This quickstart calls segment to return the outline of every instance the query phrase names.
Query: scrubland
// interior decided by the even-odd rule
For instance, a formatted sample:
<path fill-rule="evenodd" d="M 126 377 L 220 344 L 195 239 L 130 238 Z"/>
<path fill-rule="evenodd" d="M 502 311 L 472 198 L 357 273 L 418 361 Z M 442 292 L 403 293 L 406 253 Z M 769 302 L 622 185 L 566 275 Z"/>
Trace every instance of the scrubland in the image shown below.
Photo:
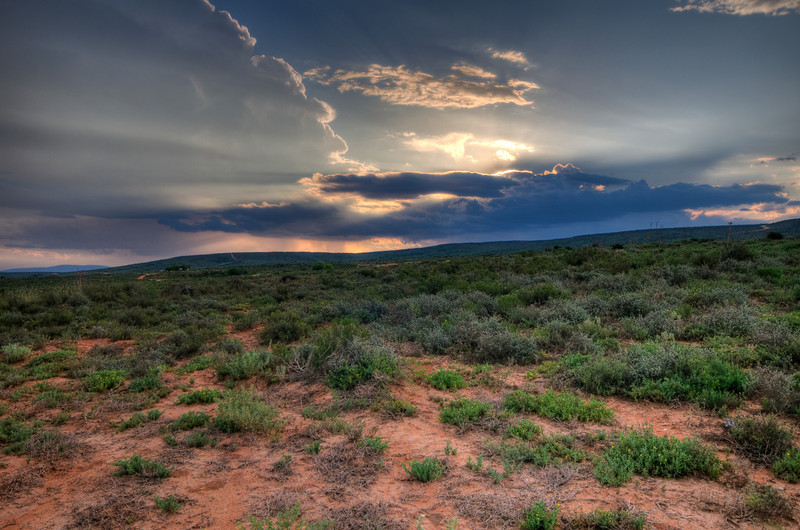
<path fill-rule="evenodd" d="M 261 528 L 748 528 L 797 526 L 800 471 L 800 239 L 771 234 L 767 239 L 733 243 L 705 241 L 610 247 L 561 248 L 505 255 L 389 263 L 316 264 L 134 274 L 102 274 L 0 279 L 0 526 L 11 528 L 222 527 Z"/>

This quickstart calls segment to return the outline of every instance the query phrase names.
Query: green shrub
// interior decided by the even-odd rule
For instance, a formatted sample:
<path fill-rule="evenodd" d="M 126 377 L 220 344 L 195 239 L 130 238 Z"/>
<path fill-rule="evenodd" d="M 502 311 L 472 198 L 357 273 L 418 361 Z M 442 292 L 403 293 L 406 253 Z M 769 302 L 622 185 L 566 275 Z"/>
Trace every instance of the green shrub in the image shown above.
<path fill-rule="evenodd" d="M 4 363 L 12 364 L 23 360 L 30 356 L 32 352 L 30 348 L 26 346 L 17 344 L 8 344 L 2 347 L 3 359 Z"/>
<path fill-rule="evenodd" d="M 278 418 L 278 411 L 264 402 L 259 395 L 252 389 L 236 389 L 225 392 L 219 406 L 218 414 L 214 421 L 214 425 L 224 432 L 229 432 L 245 431 L 275 435 L 283 429 L 285 422 Z"/>
<path fill-rule="evenodd" d="M 533 421 L 526 419 L 522 419 L 511 424 L 506 431 L 506 436 L 515 438 L 520 440 L 529 441 L 541 434 L 542 428 L 534 423 Z"/>
<path fill-rule="evenodd" d="M 381 454 L 387 449 L 389 444 L 383 437 L 377 436 L 369 437 L 371 436 L 364 436 L 359 439 L 358 444 L 361 447 L 369 448 L 371 450 L 376 453 Z"/>
<path fill-rule="evenodd" d="M 178 397 L 177 403 L 180 404 L 212 403 L 221 399 L 223 395 L 221 391 L 217 389 L 213 389 L 206 387 L 208 388 L 193 390 Z"/>
<path fill-rule="evenodd" d="M 455 390 L 463 388 L 466 386 L 466 382 L 462 376 L 458 372 L 445 369 L 441 369 L 428 375 L 427 380 L 434 388 L 441 390 Z"/>
<path fill-rule="evenodd" d="M 119 432 L 124 431 L 133 428 L 137 427 L 147 421 L 147 417 L 143 413 L 139 412 L 135 412 L 131 417 L 126 420 L 123 420 L 117 423 L 112 422 L 112 426 L 114 426 Z"/>
<path fill-rule="evenodd" d="M 212 366 L 214 358 L 210 356 L 199 356 L 190 360 L 189 362 L 178 369 L 179 374 L 183 375 L 197 371 L 206 369 Z"/>
<path fill-rule="evenodd" d="M 710 409 L 721 411 L 738 406 L 752 390 L 752 379 L 749 374 L 731 362 L 724 354 L 711 350 L 673 343 L 647 343 L 632 345 L 619 357 L 602 357 L 591 360 L 576 367 L 573 372 L 577 385 L 587 391 L 601 395 L 618 394 L 660 402 L 670 402 L 676 400 L 692 401 Z"/>
<path fill-rule="evenodd" d="M 57 407 L 70 396 L 67 394 L 57 389 L 51 389 L 43 392 L 36 397 L 36 401 L 44 403 L 46 407 L 51 408 Z"/>
<path fill-rule="evenodd" d="M 149 478 L 163 479 L 170 476 L 172 468 L 167 468 L 159 462 L 144 458 L 135 454 L 128 458 L 114 462 L 111 464 L 119 468 L 113 473 L 117 476 L 134 475 Z"/>
<path fill-rule="evenodd" d="M 558 520 L 559 505 L 552 509 L 548 509 L 546 504 L 542 501 L 538 501 L 533 503 L 523 514 L 523 518 L 520 524 L 522 530 L 550 530 L 554 529 Z"/>
<path fill-rule="evenodd" d="M 386 416 L 393 418 L 397 418 L 402 416 L 409 417 L 415 416 L 417 412 L 417 406 L 406 400 L 395 398 L 389 398 L 378 403 L 375 407 L 379 410 Z"/>
<path fill-rule="evenodd" d="M 439 418 L 442 423 L 451 424 L 462 428 L 468 424 L 476 422 L 490 411 L 491 407 L 489 403 L 463 398 L 461 398 L 450 402 L 440 411 Z"/>
<path fill-rule="evenodd" d="M 273 359 L 272 353 L 267 350 L 255 350 L 242 352 L 231 358 L 221 363 L 217 367 L 217 373 L 220 378 L 229 376 L 234 380 L 240 380 L 268 373 Z"/>
<path fill-rule="evenodd" d="M 744 503 L 747 509 L 757 516 L 762 517 L 781 517 L 791 512 L 791 506 L 787 499 L 782 496 L 779 491 L 767 485 L 752 485 L 748 490 Z"/>
<path fill-rule="evenodd" d="M 172 513 L 176 512 L 181 509 L 182 505 L 174 495 L 169 495 L 171 496 L 165 498 L 161 498 L 156 495 L 154 499 L 156 506 L 163 511 L 168 513 Z"/>
<path fill-rule="evenodd" d="M 565 298 L 567 294 L 553 285 L 544 283 L 531 287 L 521 289 L 516 292 L 517 297 L 526 305 L 537 304 L 542 304 L 551 299 Z"/>
<path fill-rule="evenodd" d="M 442 476 L 447 467 L 445 463 L 436 458 L 427 457 L 422 461 L 413 460 L 407 463 L 401 463 L 403 470 L 415 479 L 421 482 L 431 482 Z"/>
<path fill-rule="evenodd" d="M 190 430 L 196 427 L 206 425 L 211 420 L 211 416 L 204 412 L 191 411 L 181 415 L 181 416 L 170 425 L 170 429 L 174 431 L 179 430 Z"/>
<path fill-rule="evenodd" d="M 326 518 L 315 521 L 308 521 L 302 517 L 302 509 L 300 501 L 279 512 L 272 518 L 260 520 L 248 514 L 248 522 L 250 530 L 281 530 L 285 529 L 312 530 L 331 530 L 334 526 L 334 522 Z"/>
<path fill-rule="evenodd" d="M 323 420 L 329 418 L 336 417 L 339 413 L 338 408 L 334 406 L 328 407 L 318 407 L 313 405 L 309 405 L 301 410 L 302 417 L 315 420 Z"/>
<path fill-rule="evenodd" d="M 722 469 L 722 463 L 711 448 L 705 446 L 695 439 L 680 440 L 674 437 L 661 437 L 653 434 L 651 426 L 643 429 L 630 431 L 621 435 L 615 444 L 606 450 L 602 458 L 596 462 L 594 472 L 602 483 L 617 486 L 626 483 L 633 474 L 671 478 L 680 477 L 699 472 L 712 478 L 718 477 Z"/>
<path fill-rule="evenodd" d="M 68 350 L 57 350 L 59 351 L 48 352 L 32 358 L 28 361 L 20 374 L 23 380 L 28 380 L 33 379 L 37 380 L 48 379 L 56 377 L 69 370 L 75 363 L 77 355 L 76 352 Z"/>
<path fill-rule="evenodd" d="M 4 418 L 0 420 L 0 444 L 4 445 L 3 450 L 5 454 L 10 454 L 19 455 L 23 453 L 30 438 L 39 431 L 39 426 L 24 421 L 16 417 Z"/>
<path fill-rule="evenodd" d="M 188 447 L 199 448 L 205 447 L 207 445 L 211 445 L 213 448 L 220 441 L 215 438 L 211 438 L 208 433 L 204 432 L 198 432 L 196 433 L 188 434 L 186 437 L 186 443 Z"/>
<path fill-rule="evenodd" d="M 321 450 L 321 440 L 313 440 L 306 446 L 304 448 L 305 451 L 311 454 L 319 454 Z"/>
<path fill-rule="evenodd" d="M 766 417 L 748 417 L 738 416 L 733 418 L 733 422 L 729 432 L 730 437 L 736 450 L 755 462 L 769 465 L 789 451 L 792 447 L 793 435 L 792 431 L 781 426 L 775 417 L 771 415 Z"/>
<path fill-rule="evenodd" d="M 800 481 L 800 450 L 795 448 L 791 448 L 774 461 L 772 468 L 775 475 L 791 483 L 795 483 Z"/>
<path fill-rule="evenodd" d="M 382 342 L 375 339 L 368 340 L 356 338 L 341 347 L 329 361 L 330 366 L 327 376 L 327 382 L 330 387 L 343 390 L 351 390 L 360 384 L 374 378 L 379 374 L 383 376 L 390 377 L 399 373 L 399 361 L 395 352 Z"/>
<path fill-rule="evenodd" d="M 484 363 L 528 363 L 537 362 L 539 355 L 539 346 L 534 339 L 512 332 L 496 319 L 490 319 L 476 320 L 468 319 L 456 322 L 453 327 L 453 352 L 462 356 L 469 362 Z"/>
<path fill-rule="evenodd" d="M 115 388 L 124 383 L 126 378 L 125 372 L 120 370 L 100 370 L 84 378 L 84 388 L 90 392 L 101 392 Z"/>
<path fill-rule="evenodd" d="M 570 517 L 567 522 L 567 527 L 573 529 L 602 530 L 641 530 L 647 526 L 647 517 L 645 513 L 636 511 L 632 512 L 624 508 L 620 508 L 615 510 L 609 510 L 597 509 L 592 512 L 579 514 L 575 516 Z"/>
<path fill-rule="evenodd" d="M 137 393 L 146 391 L 159 389 L 162 385 L 161 374 L 158 369 L 151 369 L 147 375 L 133 379 L 130 383 L 128 389 L 129 392 Z"/>
<path fill-rule="evenodd" d="M 571 436 L 565 435 L 544 436 L 533 443 L 518 440 L 500 443 L 488 442 L 486 448 L 499 455 L 503 461 L 513 468 L 527 463 L 537 467 L 552 466 L 559 466 L 570 463 L 579 463 L 587 457 L 584 452 L 574 446 L 576 441 Z"/>
<path fill-rule="evenodd" d="M 543 394 L 535 395 L 526 393 L 516 389 L 505 396 L 503 406 L 511 412 L 523 412 L 539 414 L 556 420 L 563 421 L 574 419 L 579 421 L 603 423 L 610 423 L 614 416 L 614 411 L 606 407 L 603 401 L 591 400 L 587 402 L 582 400 L 570 392 L 557 393 L 549 390 Z"/>
<path fill-rule="evenodd" d="M 295 313 L 290 311 L 276 310 L 270 314 L 260 335 L 262 343 L 269 344 L 273 342 L 284 343 L 294 342 L 308 335 L 311 331 L 311 326 Z"/>

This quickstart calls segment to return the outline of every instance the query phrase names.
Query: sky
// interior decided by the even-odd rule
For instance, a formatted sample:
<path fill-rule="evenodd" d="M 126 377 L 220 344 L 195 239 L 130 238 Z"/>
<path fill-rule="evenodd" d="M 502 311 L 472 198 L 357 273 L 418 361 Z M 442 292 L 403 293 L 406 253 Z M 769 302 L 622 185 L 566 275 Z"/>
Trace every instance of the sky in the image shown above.
<path fill-rule="evenodd" d="M 757 223 L 800 217 L 800 0 L 590 0 L 536 1 L 362 0 L 262 2 L 239 0 L 11 0 L 0 3 L 0 268 L 64 264 L 119 265 L 175 256 L 221 252 L 296 251 L 362 252 L 461 242 L 550 239 L 575 235 L 657 227 Z"/>

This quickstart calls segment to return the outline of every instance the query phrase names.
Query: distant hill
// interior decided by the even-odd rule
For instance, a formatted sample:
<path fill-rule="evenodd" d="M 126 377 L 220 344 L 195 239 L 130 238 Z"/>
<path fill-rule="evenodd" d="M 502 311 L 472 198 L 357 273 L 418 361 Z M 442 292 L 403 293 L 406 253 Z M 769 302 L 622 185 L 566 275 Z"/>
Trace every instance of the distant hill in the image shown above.
<path fill-rule="evenodd" d="M 82 271 L 86 271 L 104 269 L 108 268 L 107 266 L 95 265 L 57 265 L 59 266 L 45 267 L 41 267 L 19 268 L 3 270 L 0 273 L 70 273 Z"/>
<path fill-rule="evenodd" d="M 693 239 L 726 240 L 729 236 L 732 241 L 762 238 L 770 231 L 778 232 L 787 237 L 800 236 L 800 218 L 768 224 L 671 228 L 627 231 L 579 236 L 559 239 L 535 241 L 511 241 L 476 243 L 453 243 L 421 248 L 359 253 L 292 252 L 228 253 L 182 256 L 106 269 L 102 272 L 158 272 L 171 265 L 187 265 L 194 270 L 200 269 L 329 262 L 399 261 L 407 260 L 510 253 L 524 251 L 540 251 L 558 246 L 575 248 L 593 245 L 607 246 L 679 241 Z"/>

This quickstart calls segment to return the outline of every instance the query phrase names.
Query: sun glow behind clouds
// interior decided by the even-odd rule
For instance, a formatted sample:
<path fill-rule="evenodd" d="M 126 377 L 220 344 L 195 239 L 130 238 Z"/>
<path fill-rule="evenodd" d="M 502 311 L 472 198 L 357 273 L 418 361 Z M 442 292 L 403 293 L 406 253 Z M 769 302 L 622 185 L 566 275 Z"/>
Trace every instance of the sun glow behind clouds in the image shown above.
<path fill-rule="evenodd" d="M 475 163 L 491 163 L 497 161 L 514 161 L 523 153 L 529 153 L 534 151 L 533 147 L 523 143 L 500 139 L 492 140 L 476 138 L 472 133 L 454 132 L 439 136 L 418 136 L 412 132 L 405 132 L 401 134 L 407 139 L 403 143 L 412 150 L 422 152 L 432 152 L 439 151 L 447 154 L 457 161 L 464 160 Z"/>
<path fill-rule="evenodd" d="M 687 209 L 683 210 L 693 222 L 703 218 L 719 218 L 730 221 L 755 221 L 774 222 L 782 220 L 796 218 L 800 213 L 800 206 L 786 205 L 778 205 L 765 203 L 730 208 L 698 209 Z"/>

